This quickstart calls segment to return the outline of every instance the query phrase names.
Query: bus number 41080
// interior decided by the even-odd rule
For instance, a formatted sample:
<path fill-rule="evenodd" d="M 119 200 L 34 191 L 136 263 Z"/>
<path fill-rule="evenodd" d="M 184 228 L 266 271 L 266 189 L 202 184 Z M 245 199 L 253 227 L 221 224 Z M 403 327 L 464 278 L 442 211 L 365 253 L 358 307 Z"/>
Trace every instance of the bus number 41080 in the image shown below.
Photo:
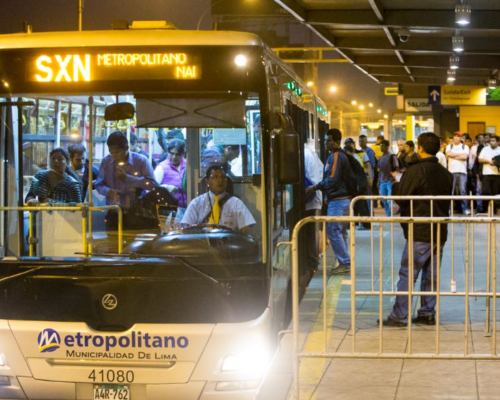
<path fill-rule="evenodd" d="M 121 383 L 132 383 L 134 380 L 134 371 L 114 370 L 92 370 L 88 378 L 94 382 L 98 381 L 98 382 Z"/>

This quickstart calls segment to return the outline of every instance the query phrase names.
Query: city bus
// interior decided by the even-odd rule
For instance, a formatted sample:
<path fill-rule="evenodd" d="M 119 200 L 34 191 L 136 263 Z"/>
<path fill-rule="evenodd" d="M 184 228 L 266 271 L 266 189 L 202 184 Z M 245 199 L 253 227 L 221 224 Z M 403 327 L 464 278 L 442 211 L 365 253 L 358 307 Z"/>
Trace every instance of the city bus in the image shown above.
<path fill-rule="evenodd" d="M 320 153 L 320 138 L 329 126 L 326 105 L 256 36 L 249 33 L 160 29 L 148 24 L 132 24 L 123 30 L 8 34 L 0 37 L 0 399 L 255 399 L 276 348 L 279 334 L 289 323 L 291 255 L 289 247 L 278 243 L 288 242 L 294 225 L 305 215 L 303 146 L 307 143 Z M 138 194 L 134 212 L 144 223 L 141 229 L 123 230 L 118 251 L 111 248 L 111 235 L 105 230 L 108 200 L 89 180 L 88 195 L 79 203 L 64 204 L 47 201 L 29 209 L 25 196 L 37 183 L 36 174 L 51 168 L 50 151 L 79 143 L 85 147 L 90 164 L 99 167 L 108 154 L 107 137 L 115 131 L 138 138 L 145 160 L 161 167 L 166 151 L 161 141 L 172 136 L 186 148 L 182 191 L 187 205 L 207 190 L 204 173 L 212 160 L 224 166 L 229 190 L 244 204 L 255 221 L 251 234 L 208 222 L 186 227 L 182 222 L 183 208 L 159 184 Z M 228 157 L 228 149 L 237 150 L 237 157 Z M 302 270 L 306 284 L 308 271 Z"/>

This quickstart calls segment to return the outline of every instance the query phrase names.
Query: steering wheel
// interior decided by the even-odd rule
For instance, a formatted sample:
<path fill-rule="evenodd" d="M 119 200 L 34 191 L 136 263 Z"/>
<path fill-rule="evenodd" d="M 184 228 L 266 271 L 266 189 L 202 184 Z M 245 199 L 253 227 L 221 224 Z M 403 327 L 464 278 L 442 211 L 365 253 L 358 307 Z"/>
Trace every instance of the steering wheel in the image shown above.
<path fill-rule="evenodd" d="M 183 229 L 183 231 L 189 231 L 194 230 L 192 231 L 199 230 L 204 230 L 204 228 L 215 229 L 217 229 L 225 231 L 238 232 L 225 225 L 218 224 L 202 223 L 201 224 L 193 225 Z"/>

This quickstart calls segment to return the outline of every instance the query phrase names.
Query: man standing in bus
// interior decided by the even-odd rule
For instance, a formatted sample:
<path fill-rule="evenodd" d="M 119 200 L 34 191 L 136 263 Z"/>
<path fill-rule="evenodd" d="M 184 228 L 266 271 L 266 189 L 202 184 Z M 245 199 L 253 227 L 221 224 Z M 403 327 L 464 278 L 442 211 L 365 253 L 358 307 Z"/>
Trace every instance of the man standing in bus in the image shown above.
<path fill-rule="evenodd" d="M 106 197 L 106 203 L 109 205 L 119 205 L 122 209 L 124 213 L 123 223 L 125 229 L 134 229 L 134 218 L 128 212 L 137 200 L 144 192 L 144 190 L 150 190 L 156 186 L 154 175 L 154 171 L 148 159 L 143 155 L 129 151 L 128 141 L 126 137 L 123 133 L 117 131 L 110 134 L 107 140 L 107 144 L 110 154 L 105 157 L 102 161 L 98 177 L 95 183 L 96 190 L 102 195 Z M 116 212 L 110 210 L 106 217 L 106 227 L 108 232 L 112 232 L 117 230 L 118 216 Z"/>
<path fill-rule="evenodd" d="M 344 178 L 348 173 L 350 166 L 348 157 L 341 149 L 342 134 L 340 130 L 336 129 L 331 129 L 326 132 L 325 143 L 328 151 L 332 151 L 326 163 L 324 179 L 317 184 L 306 189 L 306 197 L 308 197 L 320 189 L 325 195 L 328 203 L 327 216 L 345 216 L 349 215 L 349 208 L 352 197 L 349 193 Z M 349 223 L 336 223 L 327 223 L 327 233 L 334 253 L 337 258 L 339 263 L 338 267 L 333 270 L 332 274 L 342 274 L 349 273 L 351 268 L 351 259 L 348 251 L 349 247 L 347 228 Z"/>

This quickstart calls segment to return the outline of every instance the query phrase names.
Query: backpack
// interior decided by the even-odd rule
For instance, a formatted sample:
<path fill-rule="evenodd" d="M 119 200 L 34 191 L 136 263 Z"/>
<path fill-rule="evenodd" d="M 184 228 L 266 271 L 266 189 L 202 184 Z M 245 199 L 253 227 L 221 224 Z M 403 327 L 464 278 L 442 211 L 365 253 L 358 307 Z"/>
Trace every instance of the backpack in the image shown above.
<path fill-rule="evenodd" d="M 350 168 L 347 169 L 347 171 L 343 171 L 343 178 L 347 189 L 350 195 L 355 196 L 363 195 L 367 193 L 368 187 L 368 183 L 365 171 L 357 159 L 353 156 L 346 153 L 342 150 L 338 150 L 340 151 L 348 158 Z"/>

